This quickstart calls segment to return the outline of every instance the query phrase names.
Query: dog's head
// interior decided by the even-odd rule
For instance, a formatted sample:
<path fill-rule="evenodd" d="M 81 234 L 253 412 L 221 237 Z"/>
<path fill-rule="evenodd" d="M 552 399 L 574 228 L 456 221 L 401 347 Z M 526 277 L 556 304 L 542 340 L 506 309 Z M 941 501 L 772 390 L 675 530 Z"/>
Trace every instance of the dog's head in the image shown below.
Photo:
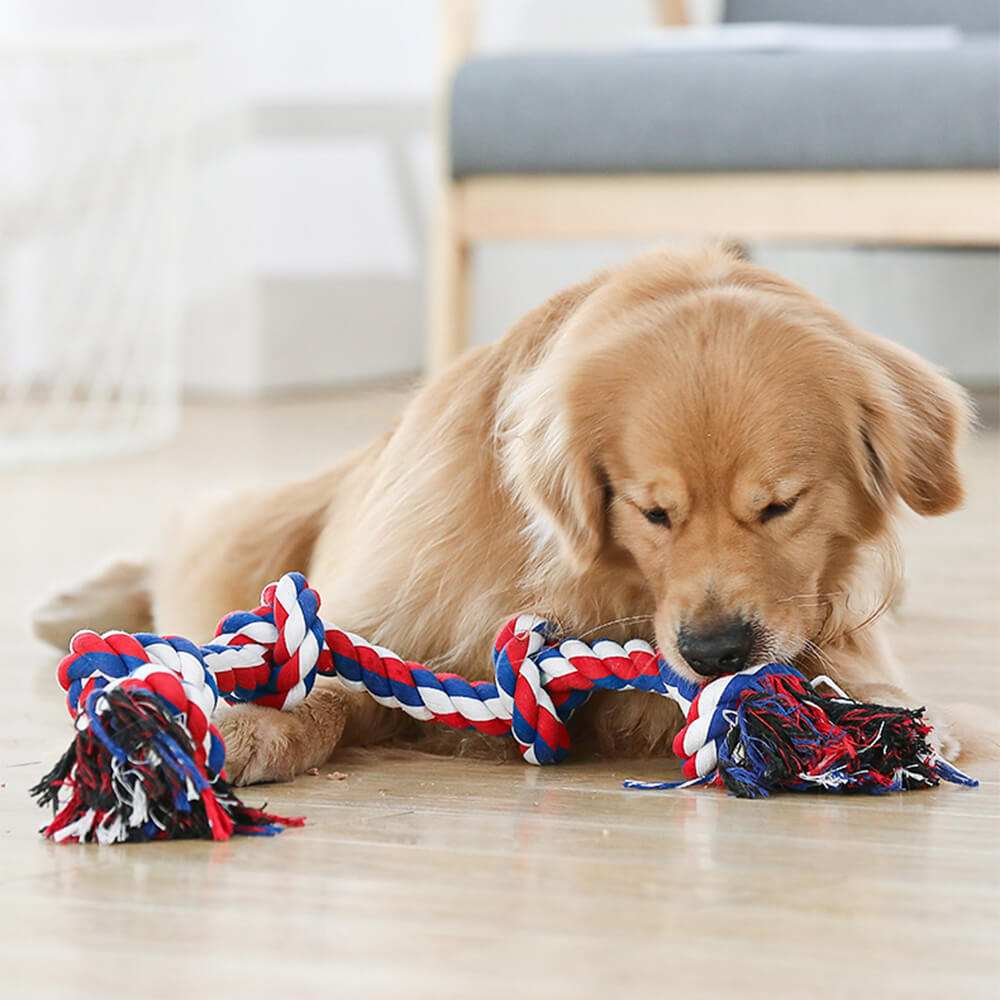
<path fill-rule="evenodd" d="M 653 596 L 656 638 L 667 659 L 701 679 L 769 660 L 791 662 L 821 637 L 856 565 L 859 552 L 890 537 L 891 518 L 900 500 L 922 515 L 946 513 L 960 504 L 963 489 L 954 451 L 968 415 L 961 391 L 922 360 L 900 347 L 862 332 L 802 290 L 762 269 L 718 254 L 683 259 L 655 253 L 598 282 L 562 321 L 536 366 L 505 405 L 506 468 L 536 533 L 554 535 L 572 570 L 585 572 L 601 559 L 629 557 Z"/>

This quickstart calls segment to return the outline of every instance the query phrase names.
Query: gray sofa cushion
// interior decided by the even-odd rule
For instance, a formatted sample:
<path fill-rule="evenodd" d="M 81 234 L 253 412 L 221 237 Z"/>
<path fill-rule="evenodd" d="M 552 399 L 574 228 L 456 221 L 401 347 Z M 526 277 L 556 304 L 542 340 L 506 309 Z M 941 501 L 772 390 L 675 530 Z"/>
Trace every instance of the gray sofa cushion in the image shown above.
<path fill-rule="evenodd" d="M 455 176 L 487 173 L 870 169 L 987 168 L 1000 164 L 1000 48 L 996 38 L 979 37 L 954 49 L 917 52 L 747 52 L 522 54 L 476 58 L 462 65 L 454 81 L 451 108 L 452 171 Z"/>
<path fill-rule="evenodd" d="M 871 26 L 909 25 L 953 25 L 969 33 L 1000 33 L 1000 4 L 995 0 L 728 0 L 725 6 L 725 20 L 734 22 L 755 21 L 790 21 L 829 24 L 851 24 Z"/>

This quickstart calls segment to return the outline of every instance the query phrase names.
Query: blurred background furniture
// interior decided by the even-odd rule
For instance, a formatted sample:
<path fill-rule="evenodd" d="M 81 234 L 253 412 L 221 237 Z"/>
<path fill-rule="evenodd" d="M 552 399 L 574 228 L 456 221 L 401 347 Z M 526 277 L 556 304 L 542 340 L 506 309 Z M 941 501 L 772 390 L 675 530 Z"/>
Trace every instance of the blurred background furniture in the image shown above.
<path fill-rule="evenodd" d="M 428 366 L 437 372 L 467 346 L 471 248 L 478 240 L 655 237 L 918 246 L 998 246 L 1000 237 L 1000 7 L 992 0 L 813 0 L 728 0 L 725 21 L 787 21 L 866 25 L 955 25 L 964 35 L 958 45 L 926 51 L 781 52 L 660 52 L 638 49 L 609 53 L 528 53 L 476 56 L 476 0 L 449 0 L 444 6 L 442 61 L 445 97 L 440 130 L 443 168 L 430 255 Z M 684 0 L 665 0 L 657 5 L 664 24 L 684 23 Z"/>
<path fill-rule="evenodd" d="M 189 161 L 193 97 L 189 84 L 196 49 L 188 37 L 170 31 L 127 36 L 83 34 L 0 41 L 0 467 L 116 455 L 159 445 L 173 434 L 180 414 L 179 343 L 182 321 L 184 231 L 190 200 Z"/>

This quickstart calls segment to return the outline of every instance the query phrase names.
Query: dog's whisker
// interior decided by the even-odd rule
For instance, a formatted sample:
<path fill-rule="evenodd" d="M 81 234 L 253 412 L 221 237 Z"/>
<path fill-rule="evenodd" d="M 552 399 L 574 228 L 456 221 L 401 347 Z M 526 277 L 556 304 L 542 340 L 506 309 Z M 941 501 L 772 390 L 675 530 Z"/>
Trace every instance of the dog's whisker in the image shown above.
<path fill-rule="evenodd" d="M 776 635 L 773 631 L 769 630 L 764 632 L 759 643 L 759 647 L 752 656 L 750 665 L 754 666 L 777 661 L 780 657 L 780 650 L 776 642 Z"/>
<path fill-rule="evenodd" d="M 781 599 L 776 603 L 785 603 L 793 601 L 798 601 L 810 599 L 814 599 L 821 601 L 828 598 L 846 596 L 846 591 L 836 591 L 832 592 L 807 593 L 792 595 Z"/>
<path fill-rule="evenodd" d="M 813 641 L 806 638 L 803 647 L 803 653 L 816 659 L 822 668 L 831 673 L 834 673 L 834 664 L 827 654 Z"/>
<path fill-rule="evenodd" d="M 885 615 L 891 608 L 896 595 L 892 593 L 882 599 L 878 605 L 864 618 L 858 623 L 845 631 L 843 635 L 848 636 L 873 624 Z"/>
<path fill-rule="evenodd" d="M 799 633 L 783 630 L 769 630 L 765 635 L 760 651 L 755 657 L 760 663 L 773 662 L 791 663 L 797 656 L 807 656 L 816 661 L 822 670 L 833 673 L 834 669 L 832 661 L 814 641 Z"/>
<path fill-rule="evenodd" d="M 653 615 L 647 614 L 645 615 L 627 616 L 606 621 L 580 633 L 579 638 L 583 639 L 597 632 L 615 625 L 632 623 L 645 621 L 649 622 L 653 622 Z"/>

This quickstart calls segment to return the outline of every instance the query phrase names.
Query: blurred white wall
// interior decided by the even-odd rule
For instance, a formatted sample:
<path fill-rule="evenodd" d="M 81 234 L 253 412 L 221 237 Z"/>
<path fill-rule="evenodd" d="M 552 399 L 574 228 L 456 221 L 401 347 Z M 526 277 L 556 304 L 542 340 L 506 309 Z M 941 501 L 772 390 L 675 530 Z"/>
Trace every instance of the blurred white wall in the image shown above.
<path fill-rule="evenodd" d="M 189 297 L 183 347 L 183 379 L 189 390 L 241 394 L 416 371 L 421 365 L 423 312 L 422 265 L 430 171 L 429 111 L 434 74 L 435 0 L 169 0 L 0 0 L 0 39 L 126 30 L 182 32 L 198 42 L 196 139 L 193 154 L 194 203 L 189 235 L 188 272 Z"/>
<path fill-rule="evenodd" d="M 0 0 L 0 34 L 121 28 L 182 30 L 200 43 L 197 140 L 194 155 L 195 202 L 190 237 L 188 302 L 183 361 L 185 384 L 194 391 L 237 394 L 295 389 L 417 371 L 422 358 L 424 242 L 433 153 L 428 131 L 434 79 L 435 0 Z M 756 256 L 804 282 L 857 321 L 919 350 L 966 379 L 983 382 L 997 376 L 1000 293 L 996 255 L 976 252 L 910 254 L 886 250 L 760 248 Z M 640 248 L 633 243 L 493 246 L 477 251 L 474 338 L 479 342 L 495 338 L 517 316 L 559 287 Z M 614 46 L 626 43 L 653 18 L 649 0 L 486 0 L 481 27 L 483 48 Z M 719 7 L 718 0 L 696 0 L 697 19 L 708 20 Z"/>

